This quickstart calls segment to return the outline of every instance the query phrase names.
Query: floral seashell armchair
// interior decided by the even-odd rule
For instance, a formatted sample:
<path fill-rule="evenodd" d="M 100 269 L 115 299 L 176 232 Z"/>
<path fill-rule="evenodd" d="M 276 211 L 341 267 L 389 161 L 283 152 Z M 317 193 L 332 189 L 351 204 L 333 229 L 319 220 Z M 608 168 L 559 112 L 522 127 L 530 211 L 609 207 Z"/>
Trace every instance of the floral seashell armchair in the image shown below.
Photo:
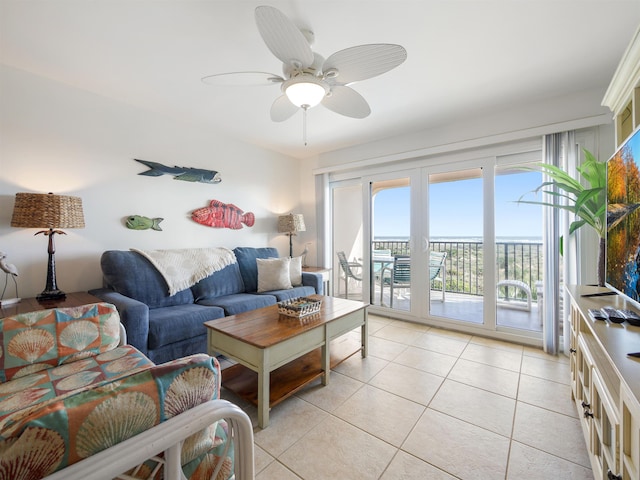
<path fill-rule="evenodd" d="M 101 478 L 188 479 L 253 479 L 253 435 L 250 420 L 238 407 L 218 398 L 220 387 L 220 368 L 216 359 L 201 353 L 156 366 L 134 347 L 124 344 L 118 313 L 112 304 L 97 303 L 78 307 L 37 311 L 0 319 L 0 480 Z"/>

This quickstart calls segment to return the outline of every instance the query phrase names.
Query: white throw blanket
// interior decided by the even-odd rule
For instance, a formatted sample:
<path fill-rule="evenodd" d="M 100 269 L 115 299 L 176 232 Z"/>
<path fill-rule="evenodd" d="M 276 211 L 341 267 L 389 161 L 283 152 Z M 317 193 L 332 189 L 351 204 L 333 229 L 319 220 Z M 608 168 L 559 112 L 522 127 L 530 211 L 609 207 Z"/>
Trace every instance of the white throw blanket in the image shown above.
<path fill-rule="evenodd" d="M 134 248 L 130 249 L 140 254 L 150 261 L 163 276 L 169 288 L 169 295 L 171 296 L 193 285 L 212 274 L 237 261 L 233 251 L 223 247 L 211 248 L 187 249 L 142 251 Z"/>

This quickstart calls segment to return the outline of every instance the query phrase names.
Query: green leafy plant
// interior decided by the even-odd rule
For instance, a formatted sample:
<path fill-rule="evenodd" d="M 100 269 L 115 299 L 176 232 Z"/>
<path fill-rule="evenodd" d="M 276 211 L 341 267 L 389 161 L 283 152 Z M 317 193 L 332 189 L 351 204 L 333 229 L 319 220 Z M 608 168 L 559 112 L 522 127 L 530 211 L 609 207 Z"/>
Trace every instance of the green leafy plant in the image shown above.
<path fill-rule="evenodd" d="M 540 171 L 548 176 L 550 180 L 544 182 L 534 190 L 528 193 L 547 193 L 558 201 L 545 201 L 523 200 L 526 194 L 519 198 L 518 203 L 534 204 L 548 206 L 573 213 L 576 218 L 569 227 L 570 234 L 587 224 L 594 229 L 600 238 L 598 265 L 598 283 L 603 287 L 605 272 L 605 239 L 607 228 L 605 215 L 606 209 L 607 167 L 606 162 L 600 162 L 589 150 L 583 149 L 585 160 L 576 169 L 584 183 L 576 179 L 560 168 L 549 164 L 541 163 L 525 170 Z M 561 240 L 561 254 L 563 243 Z"/>

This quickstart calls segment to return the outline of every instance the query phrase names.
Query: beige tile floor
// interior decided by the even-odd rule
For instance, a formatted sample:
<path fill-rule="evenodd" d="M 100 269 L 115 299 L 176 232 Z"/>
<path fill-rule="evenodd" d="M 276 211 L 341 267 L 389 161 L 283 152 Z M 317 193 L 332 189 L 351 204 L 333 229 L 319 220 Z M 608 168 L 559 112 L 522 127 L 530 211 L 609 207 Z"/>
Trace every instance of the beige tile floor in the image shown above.
<path fill-rule="evenodd" d="M 256 480 L 383 479 L 511 479 L 593 479 L 576 409 L 570 399 L 570 375 L 568 358 L 550 356 L 537 349 L 370 315 L 370 355 L 365 359 L 354 355 L 331 372 L 330 385 L 323 387 L 318 381 L 272 409 L 270 426 L 263 430 L 255 427 Z M 255 408 L 226 390 L 222 395 L 245 409 L 256 426 L 258 413 Z"/>

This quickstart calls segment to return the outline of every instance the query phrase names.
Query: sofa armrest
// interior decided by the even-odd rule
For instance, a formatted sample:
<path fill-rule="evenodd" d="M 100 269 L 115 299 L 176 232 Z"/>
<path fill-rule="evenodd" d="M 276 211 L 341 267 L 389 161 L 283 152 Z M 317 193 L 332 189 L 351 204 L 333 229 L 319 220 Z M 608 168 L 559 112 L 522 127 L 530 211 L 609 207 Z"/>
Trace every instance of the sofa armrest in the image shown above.
<path fill-rule="evenodd" d="M 115 306 L 120 316 L 120 320 L 126 331 L 126 336 L 128 344 L 132 345 L 146 355 L 148 354 L 149 318 L 149 307 L 143 303 L 107 288 L 101 288 L 88 291 L 89 293 Z"/>
<path fill-rule="evenodd" d="M 306 272 L 302 272 L 302 282 L 303 286 L 310 286 L 314 288 L 317 294 L 322 295 L 324 294 L 323 279 L 322 275 L 318 273 Z"/>
<path fill-rule="evenodd" d="M 235 462 L 235 480 L 246 480 L 254 478 L 254 445 L 252 425 L 247 415 L 237 406 L 225 400 L 216 399 L 196 406 L 140 434 L 126 440 L 46 477 L 45 480 L 84 480 L 88 478 L 110 480 L 164 451 L 164 478 L 168 480 L 177 480 L 184 479 L 181 464 L 181 450 L 183 440 L 193 434 L 222 419 L 226 420 L 229 426 L 228 438 L 233 438 Z"/>

